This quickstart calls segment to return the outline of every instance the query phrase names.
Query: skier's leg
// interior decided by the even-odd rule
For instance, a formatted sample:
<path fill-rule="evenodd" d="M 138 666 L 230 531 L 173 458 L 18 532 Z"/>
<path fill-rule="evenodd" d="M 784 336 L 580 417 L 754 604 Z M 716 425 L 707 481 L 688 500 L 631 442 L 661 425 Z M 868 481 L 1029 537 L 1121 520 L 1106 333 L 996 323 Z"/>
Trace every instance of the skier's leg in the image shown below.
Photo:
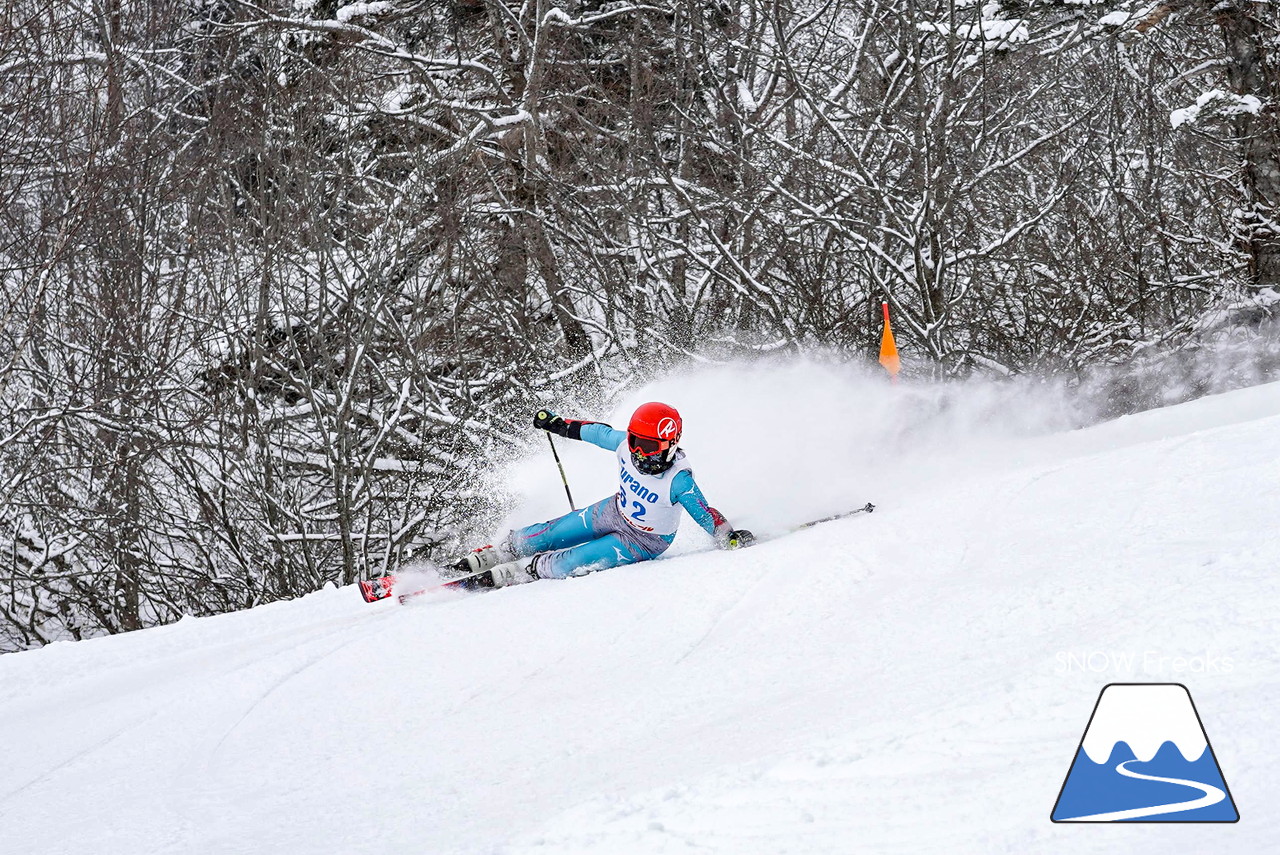
<path fill-rule="evenodd" d="M 532 569 L 538 577 L 560 579 L 655 558 L 665 550 L 667 544 L 659 539 L 657 544 L 662 548 L 639 543 L 635 539 L 623 536 L 618 532 L 612 532 L 587 543 L 549 552 L 537 557 Z"/>
<path fill-rule="evenodd" d="M 674 535 L 657 535 L 640 531 L 625 521 L 618 512 L 615 499 L 611 496 L 579 512 L 543 524 L 512 532 L 508 541 L 508 550 L 519 549 L 526 554 L 492 567 L 492 581 L 495 588 L 524 583 L 539 578 L 559 579 L 654 558 L 663 553 L 674 539 Z M 577 541 L 561 547 L 554 544 Z"/>
<path fill-rule="evenodd" d="M 540 578 L 559 579 L 582 575 L 594 571 L 656 558 L 666 550 L 674 536 L 661 536 L 625 531 L 613 531 L 587 543 L 517 559 L 492 567 L 491 581 L 495 588 L 528 582 Z"/>
<path fill-rule="evenodd" d="M 612 495 L 589 506 L 551 520 L 511 531 L 492 546 L 482 547 L 468 554 L 464 559 L 470 572 L 477 573 L 518 558 L 531 556 L 542 552 L 569 547 L 588 542 L 610 530 L 599 523 L 616 500 Z"/>
<path fill-rule="evenodd" d="M 591 505 L 549 521 L 514 530 L 508 534 L 506 544 L 515 557 L 525 557 L 552 550 L 561 549 L 587 543 L 610 530 L 601 526 L 601 522 L 608 509 L 614 506 L 615 497 L 611 495 Z"/>
<path fill-rule="evenodd" d="M 598 509 L 594 523 L 601 534 L 590 542 L 540 555 L 531 569 L 539 578 L 562 578 L 654 558 L 663 553 L 674 539 L 674 535 L 657 535 L 641 531 L 630 524 L 621 516 L 616 503 L 612 498 Z"/>

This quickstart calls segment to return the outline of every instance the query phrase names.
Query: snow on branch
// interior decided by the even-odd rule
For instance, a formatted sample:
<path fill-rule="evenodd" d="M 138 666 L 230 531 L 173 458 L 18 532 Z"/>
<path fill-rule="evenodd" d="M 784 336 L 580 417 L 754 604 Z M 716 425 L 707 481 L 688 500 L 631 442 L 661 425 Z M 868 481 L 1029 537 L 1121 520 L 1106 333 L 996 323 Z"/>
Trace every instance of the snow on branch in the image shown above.
<path fill-rule="evenodd" d="M 8 75 L 30 67 L 68 66 L 85 64 L 100 65 L 105 65 L 108 61 L 106 54 L 99 52 L 82 52 L 73 54 L 64 54 L 60 56 L 28 56 L 0 65 L 0 76 Z"/>
<path fill-rule="evenodd" d="M 451 70 L 476 72 L 496 82 L 498 78 L 491 67 L 479 61 L 457 57 L 433 56 L 412 52 L 393 40 L 375 31 L 348 21 L 335 20 L 313 20 L 275 15 L 264 12 L 261 17 L 247 22 L 223 26 L 227 28 L 248 31 L 260 29 L 278 29 L 326 34 L 391 59 L 395 59 L 426 70 Z"/>
<path fill-rule="evenodd" d="M 1015 45 L 1026 43 L 1029 38 L 1029 30 L 1026 21 L 1021 19 L 1004 19 L 995 18 L 981 20 L 975 23 L 953 25 L 942 22 L 924 22 L 917 24 L 917 29 L 922 32 L 948 36 L 952 35 L 961 40 L 971 42 L 981 42 L 988 49 L 1008 49 Z"/>
<path fill-rule="evenodd" d="M 344 23 L 363 18 L 375 18 L 393 9 L 393 4 L 384 0 L 377 2 L 358 2 L 345 5 L 337 9 L 334 15 L 335 19 Z"/>
<path fill-rule="evenodd" d="M 1242 95 L 1225 91 L 1221 89 L 1214 89 L 1204 93 L 1198 97 L 1194 105 L 1173 110 L 1170 114 L 1170 122 L 1173 128 L 1178 128 L 1184 125 L 1193 125 L 1201 121 L 1222 120 L 1245 114 L 1258 115 L 1262 109 L 1262 101 L 1254 95 Z"/>
<path fill-rule="evenodd" d="M 548 10 L 542 19 L 542 25 L 555 25 L 563 28 L 584 29 L 608 20 L 625 15 L 643 13 L 671 14 L 671 9 L 650 5 L 626 5 L 587 15 L 576 18 L 570 17 L 562 8 L 554 7 Z"/>

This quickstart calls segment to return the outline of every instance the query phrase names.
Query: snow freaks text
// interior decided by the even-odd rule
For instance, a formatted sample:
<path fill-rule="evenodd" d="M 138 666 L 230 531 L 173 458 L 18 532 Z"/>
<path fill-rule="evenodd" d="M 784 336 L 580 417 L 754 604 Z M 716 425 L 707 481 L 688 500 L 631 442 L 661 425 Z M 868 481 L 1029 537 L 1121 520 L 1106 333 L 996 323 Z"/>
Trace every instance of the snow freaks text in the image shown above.
<path fill-rule="evenodd" d="M 1230 674 L 1235 670 L 1236 664 L 1232 657 L 1207 652 L 1194 655 L 1170 655 L 1152 649 L 1139 652 L 1128 651 L 1075 649 L 1056 653 L 1056 673 L 1091 673 L 1163 675 L 1190 674 Z"/>

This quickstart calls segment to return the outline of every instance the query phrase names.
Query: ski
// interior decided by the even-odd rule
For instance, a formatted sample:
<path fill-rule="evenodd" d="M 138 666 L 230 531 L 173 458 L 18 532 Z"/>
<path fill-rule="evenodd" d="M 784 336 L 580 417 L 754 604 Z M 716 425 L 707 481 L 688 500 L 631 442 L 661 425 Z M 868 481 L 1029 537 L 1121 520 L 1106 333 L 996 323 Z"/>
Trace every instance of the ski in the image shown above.
<path fill-rule="evenodd" d="M 365 601 L 371 603 L 393 596 L 393 587 L 397 578 L 395 574 L 391 574 L 368 580 L 358 580 L 359 591 Z"/>
<path fill-rule="evenodd" d="M 407 593 L 399 595 L 399 600 L 402 604 L 406 599 L 433 591 L 450 589 L 473 590 L 493 587 L 492 574 L 487 571 L 472 573 L 465 560 L 456 563 L 449 568 L 455 574 L 454 578 Z M 358 582 L 360 592 L 364 600 L 371 603 L 387 599 L 395 595 L 394 589 L 399 580 L 398 574 L 389 574 L 384 576 Z"/>
<path fill-rule="evenodd" d="M 360 592 L 365 601 L 370 603 L 396 596 L 399 603 L 403 604 L 410 599 L 427 594 L 447 590 L 480 591 L 495 588 L 492 572 L 487 570 L 462 576 L 397 595 L 394 590 L 398 577 L 392 574 L 369 580 L 358 581 Z M 810 528 L 821 524 L 851 517 L 858 514 L 874 512 L 876 506 L 869 502 L 859 508 L 803 523 L 790 530 L 794 532 Z M 465 572 L 468 568 L 464 559 L 450 568 L 457 572 Z M 754 539 L 751 544 L 744 544 L 743 548 L 762 541 Z"/>
<path fill-rule="evenodd" d="M 409 599 L 428 594 L 449 590 L 476 591 L 489 590 L 495 587 L 492 570 L 486 570 L 478 573 L 435 585 L 433 585 L 398 595 L 397 599 L 400 604 L 404 604 Z"/>
<path fill-rule="evenodd" d="M 359 581 L 361 595 L 365 601 L 371 603 L 397 596 L 398 601 L 402 603 L 410 598 L 436 591 L 453 589 L 472 590 L 492 587 L 492 573 L 485 571 L 476 575 L 428 586 L 396 596 L 394 588 L 399 578 L 394 574 L 370 580 Z"/>

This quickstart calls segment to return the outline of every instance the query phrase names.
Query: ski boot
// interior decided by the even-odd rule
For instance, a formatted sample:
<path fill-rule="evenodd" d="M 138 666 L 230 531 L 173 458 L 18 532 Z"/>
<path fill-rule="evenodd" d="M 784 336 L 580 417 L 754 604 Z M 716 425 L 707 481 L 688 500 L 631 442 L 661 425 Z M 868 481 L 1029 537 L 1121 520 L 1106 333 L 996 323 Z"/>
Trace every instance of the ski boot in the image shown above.
<path fill-rule="evenodd" d="M 493 587 L 498 588 L 535 581 L 540 578 L 536 570 L 537 556 L 522 558 L 497 565 L 491 568 L 488 575 L 492 577 Z"/>
<path fill-rule="evenodd" d="M 468 575 L 474 575 L 490 569 L 498 565 L 515 560 L 517 557 L 505 539 L 496 546 L 488 545 L 475 549 L 454 565 L 454 569 L 460 573 Z"/>

